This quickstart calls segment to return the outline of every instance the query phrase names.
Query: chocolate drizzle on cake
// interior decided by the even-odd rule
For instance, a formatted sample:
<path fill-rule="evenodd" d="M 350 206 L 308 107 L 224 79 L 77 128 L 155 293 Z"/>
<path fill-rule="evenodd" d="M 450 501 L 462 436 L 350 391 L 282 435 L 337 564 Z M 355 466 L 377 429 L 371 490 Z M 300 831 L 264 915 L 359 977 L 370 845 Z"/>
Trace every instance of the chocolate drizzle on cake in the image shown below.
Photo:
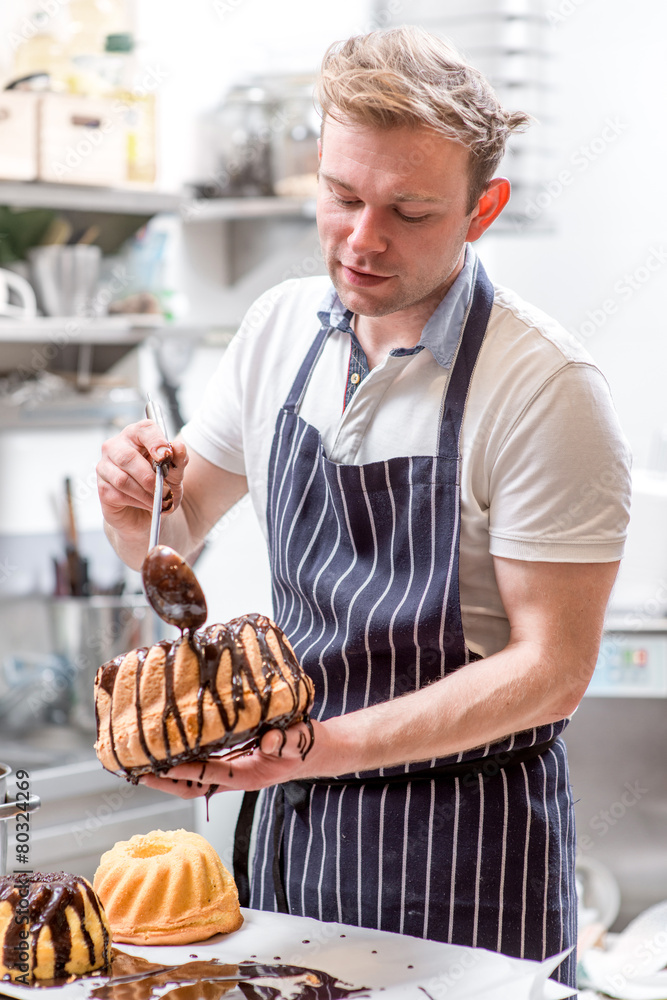
<path fill-rule="evenodd" d="M 94 933 L 102 937 L 103 959 L 102 965 L 105 969 L 109 963 L 109 936 L 97 897 L 92 888 L 84 879 L 61 872 L 55 873 L 35 873 L 9 877 L 0 877 L 0 901 L 8 901 L 12 909 L 12 918 L 5 932 L 2 953 L 2 964 L 8 969 L 22 971 L 25 965 L 25 938 L 28 933 L 29 962 L 30 970 L 38 965 L 37 957 L 42 935 L 47 929 L 53 951 L 53 979 L 69 975 L 66 967 L 72 958 L 72 933 L 67 911 L 70 907 L 78 918 L 91 969 L 96 967 L 95 945 L 88 924 L 90 917 L 86 915 L 84 895 L 88 898 L 95 923 Z"/>
<path fill-rule="evenodd" d="M 115 658 L 98 670 L 97 685 L 108 697 L 108 733 L 111 750 L 119 771 L 135 782 L 142 774 L 162 772 L 177 764 L 202 759 L 219 750 L 229 748 L 261 735 L 270 728 L 285 729 L 294 722 L 303 721 L 308 728 L 310 739 L 303 735 L 298 748 L 304 758 L 311 748 L 313 735 L 308 710 L 312 702 L 312 685 L 300 666 L 285 636 L 276 625 L 263 615 L 251 614 L 221 625 L 186 631 L 174 642 L 163 641 L 150 648 L 142 648 Z M 127 656 L 136 656 L 135 688 L 136 720 L 140 745 L 148 763 L 134 766 L 124 763 L 116 742 L 114 728 L 114 698 L 116 678 Z M 161 723 L 165 754 L 159 758 L 151 751 L 145 730 L 142 712 L 141 686 L 144 670 L 156 669 L 154 658 L 147 663 L 149 654 L 156 647 L 162 649 L 164 678 L 164 704 Z M 177 655 L 183 644 L 187 645 L 198 667 L 198 685 L 196 709 L 196 733 L 188 732 L 175 690 L 174 673 Z M 217 711 L 223 732 L 220 738 L 204 744 L 205 716 L 207 695 Z M 239 730 L 241 713 L 245 710 L 248 692 L 260 708 L 259 724 L 252 729 Z M 271 711 L 274 689 L 278 684 L 289 693 L 291 705 L 277 715 Z M 253 671 L 247 646 L 255 641 L 261 662 L 261 680 Z M 174 725 L 179 735 L 182 749 L 171 746 Z M 231 691 L 231 703 L 226 705 L 220 691 Z M 99 739 L 100 729 L 99 709 L 96 701 Z"/>

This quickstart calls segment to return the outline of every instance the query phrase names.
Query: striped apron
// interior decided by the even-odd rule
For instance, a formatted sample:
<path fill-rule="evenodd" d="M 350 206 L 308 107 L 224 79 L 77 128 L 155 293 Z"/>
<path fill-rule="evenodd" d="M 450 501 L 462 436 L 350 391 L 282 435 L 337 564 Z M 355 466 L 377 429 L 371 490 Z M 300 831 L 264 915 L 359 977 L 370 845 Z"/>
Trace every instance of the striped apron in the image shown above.
<path fill-rule="evenodd" d="M 456 756 L 306 784 L 299 802 L 280 785 L 260 793 L 249 905 L 266 910 L 278 909 L 273 869 L 280 871 L 287 908 L 291 913 L 504 952 L 509 955 L 539 960 L 575 944 L 574 823 L 565 747 L 557 737 L 567 723 L 562 720 Z M 312 344 L 278 417 L 269 467 L 268 519 L 275 616 L 316 687 L 313 717 L 323 720 L 397 697 L 448 675 L 473 659 L 464 641 L 459 598 L 460 434 L 467 394 L 493 301 L 493 288 L 478 261 L 474 289 L 442 407 L 437 456 L 400 457 L 359 466 L 334 464 L 325 454 L 319 432 L 299 416 L 300 404 L 331 328 L 323 326 Z M 574 960 L 568 959 L 555 975 L 574 986 Z"/>

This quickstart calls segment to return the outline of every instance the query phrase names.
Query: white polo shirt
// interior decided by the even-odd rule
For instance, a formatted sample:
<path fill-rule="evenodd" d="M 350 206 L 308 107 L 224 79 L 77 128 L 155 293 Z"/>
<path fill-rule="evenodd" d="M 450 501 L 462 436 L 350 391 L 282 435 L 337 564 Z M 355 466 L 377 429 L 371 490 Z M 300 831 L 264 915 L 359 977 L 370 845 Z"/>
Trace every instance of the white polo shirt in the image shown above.
<path fill-rule="evenodd" d="M 492 556 L 534 561 L 585 563 L 615 561 L 622 556 L 630 505 L 630 455 L 613 407 L 607 383 L 579 342 L 549 317 L 504 288 L 496 287 L 493 308 L 471 385 L 462 428 L 460 591 L 465 638 L 472 649 L 486 656 L 504 646 L 510 633 L 494 575 Z M 365 464 L 399 456 L 436 454 L 441 407 L 471 290 L 476 251 L 468 244 L 465 265 L 447 295 L 428 322 L 416 349 L 392 351 L 358 383 L 348 403 L 350 358 L 354 351 L 350 319 L 327 277 L 292 279 L 268 291 L 251 307 L 206 390 L 200 408 L 181 433 L 187 445 L 215 465 L 246 477 L 252 501 L 266 536 L 267 469 L 276 420 L 298 370 L 323 321 L 332 329 L 306 390 L 300 415 L 319 430 L 328 459 L 341 464 Z"/>

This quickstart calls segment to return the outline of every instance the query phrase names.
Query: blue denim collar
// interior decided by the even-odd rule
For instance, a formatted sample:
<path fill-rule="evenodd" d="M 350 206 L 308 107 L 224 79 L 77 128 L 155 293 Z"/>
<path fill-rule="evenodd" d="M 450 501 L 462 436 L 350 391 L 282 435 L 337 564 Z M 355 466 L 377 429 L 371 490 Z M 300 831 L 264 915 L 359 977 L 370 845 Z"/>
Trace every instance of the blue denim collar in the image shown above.
<path fill-rule="evenodd" d="M 464 265 L 453 284 L 424 327 L 418 345 L 412 348 L 398 348 L 390 351 L 391 356 L 398 357 L 415 354 L 427 347 L 436 361 L 445 369 L 449 368 L 455 353 L 473 289 L 476 258 L 476 253 L 471 244 L 467 244 Z M 357 342 L 352 328 L 353 312 L 343 306 L 333 286 L 331 286 L 321 303 L 317 313 L 321 324 L 347 333 Z"/>

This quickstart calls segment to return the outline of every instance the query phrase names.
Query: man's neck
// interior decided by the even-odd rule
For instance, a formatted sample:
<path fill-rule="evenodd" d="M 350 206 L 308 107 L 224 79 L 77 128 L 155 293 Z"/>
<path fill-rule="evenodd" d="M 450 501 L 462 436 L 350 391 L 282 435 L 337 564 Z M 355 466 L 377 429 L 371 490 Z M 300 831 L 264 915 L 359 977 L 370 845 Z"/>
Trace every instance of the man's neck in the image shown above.
<path fill-rule="evenodd" d="M 354 328 L 356 336 L 367 358 L 369 369 L 372 369 L 382 362 L 389 352 L 394 349 L 415 347 L 419 342 L 423 328 L 435 309 L 431 308 L 413 321 L 411 316 L 409 322 L 402 312 L 395 313 L 380 317 L 354 315 Z"/>
<path fill-rule="evenodd" d="M 355 334 L 366 356 L 370 370 L 380 364 L 391 350 L 415 347 L 419 342 L 425 325 L 438 307 L 453 284 L 463 267 L 466 253 L 462 252 L 459 261 L 447 280 L 446 285 L 437 292 L 408 308 L 382 316 L 371 316 L 356 314 L 354 318 L 354 326 Z"/>

